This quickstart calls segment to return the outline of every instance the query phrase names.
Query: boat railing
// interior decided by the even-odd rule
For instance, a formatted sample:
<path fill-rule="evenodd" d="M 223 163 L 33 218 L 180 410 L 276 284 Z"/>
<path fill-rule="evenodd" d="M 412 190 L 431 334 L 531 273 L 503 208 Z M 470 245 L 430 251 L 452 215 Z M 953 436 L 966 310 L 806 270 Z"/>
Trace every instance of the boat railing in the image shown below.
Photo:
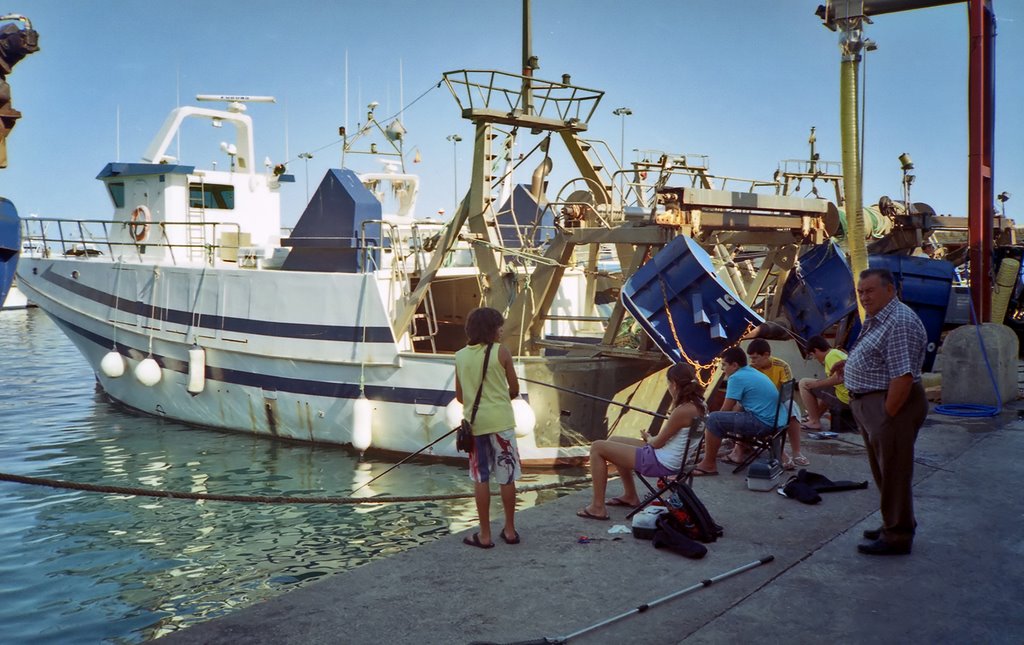
<path fill-rule="evenodd" d="M 203 240 L 221 240 L 214 243 L 182 243 L 170 241 L 177 238 L 186 239 L 185 230 L 198 225 L 194 222 L 177 222 L 169 221 L 153 222 L 149 227 L 159 230 L 161 234 L 152 242 L 132 240 L 130 235 L 125 235 L 125 240 L 118 240 L 111 232 L 130 226 L 130 222 L 94 219 L 73 220 L 57 218 L 31 218 L 22 220 L 22 237 L 25 242 L 40 245 L 48 256 L 54 252 L 64 257 L 88 260 L 104 256 L 124 260 L 135 258 L 140 261 L 151 257 L 152 248 L 165 248 L 173 265 L 179 264 L 178 251 L 182 251 L 181 264 L 188 263 L 190 252 L 196 249 L 201 249 L 206 265 L 214 266 L 218 259 L 229 262 L 242 260 L 240 252 L 241 227 L 238 223 L 206 222 L 200 225 L 204 228 Z M 179 237 L 173 233 L 177 230 L 184 229 Z"/>
<path fill-rule="evenodd" d="M 531 117 L 566 123 L 572 121 L 586 124 L 593 115 L 603 95 L 603 91 L 552 81 L 494 70 L 478 70 L 466 69 L 450 71 L 443 74 L 443 81 L 452 94 L 463 113 L 484 110 L 516 117 Z"/>
<path fill-rule="evenodd" d="M 594 170 L 602 177 L 602 181 L 611 193 L 613 203 L 624 205 L 627 201 L 629 192 L 628 187 L 621 185 L 620 178 L 623 172 L 627 172 L 624 166 L 625 160 L 620 160 L 607 142 L 601 139 L 584 139 L 584 142 L 590 146 L 589 154 L 592 158 Z M 604 159 L 609 158 L 615 163 L 610 165 Z"/>
<path fill-rule="evenodd" d="M 823 176 L 827 175 L 838 176 L 842 176 L 842 163 L 838 161 L 804 160 L 789 159 L 781 161 L 779 170 L 784 174 L 801 175 L 805 175 L 809 176 L 816 175 Z"/>

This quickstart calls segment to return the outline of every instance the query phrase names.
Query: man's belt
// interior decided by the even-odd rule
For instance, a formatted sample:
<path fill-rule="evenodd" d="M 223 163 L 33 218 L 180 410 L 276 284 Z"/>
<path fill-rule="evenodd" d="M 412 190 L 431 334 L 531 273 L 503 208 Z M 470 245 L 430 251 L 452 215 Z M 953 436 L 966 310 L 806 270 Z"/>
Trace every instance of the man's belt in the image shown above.
<path fill-rule="evenodd" d="M 850 397 L 855 400 L 863 398 L 873 394 L 883 394 L 887 393 L 887 390 L 871 390 L 873 391 L 861 392 L 850 392 Z"/>

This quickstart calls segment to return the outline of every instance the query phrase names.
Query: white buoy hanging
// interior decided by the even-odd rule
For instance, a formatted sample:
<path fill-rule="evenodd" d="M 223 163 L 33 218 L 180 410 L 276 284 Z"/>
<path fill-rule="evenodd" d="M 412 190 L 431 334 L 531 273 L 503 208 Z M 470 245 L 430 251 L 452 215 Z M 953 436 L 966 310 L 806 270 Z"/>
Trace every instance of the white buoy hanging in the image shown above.
<path fill-rule="evenodd" d="M 125 371 L 125 363 L 124 358 L 120 353 L 115 350 L 111 350 L 102 359 L 100 365 L 101 370 L 104 375 L 110 378 L 117 378 L 123 375 Z"/>
<path fill-rule="evenodd" d="M 188 376 L 188 380 L 187 391 L 194 395 L 202 392 L 205 387 L 205 350 L 195 344 L 189 349 Z"/>
<path fill-rule="evenodd" d="M 370 447 L 372 440 L 372 404 L 361 391 L 359 398 L 355 399 L 353 403 L 352 434 L 352 446 L 361 453 Z"/>
<path fill-rule="evenodd" d="M 162 373 L 159 364 L 151 357 L 147 357 L 136 366 L 134 373 L 138 381 L 145 386 L 151 387 L 157 384 L 161 379 Z"/>
<path fill-rule="evenodd" d="M 515 422 L 515 434 L 517 438 L 523 438 L 530 434 L 535 430 L 536 420 L 536 416 L 528 402 L 521 398 L 512 399 L 512 406 Z"/>

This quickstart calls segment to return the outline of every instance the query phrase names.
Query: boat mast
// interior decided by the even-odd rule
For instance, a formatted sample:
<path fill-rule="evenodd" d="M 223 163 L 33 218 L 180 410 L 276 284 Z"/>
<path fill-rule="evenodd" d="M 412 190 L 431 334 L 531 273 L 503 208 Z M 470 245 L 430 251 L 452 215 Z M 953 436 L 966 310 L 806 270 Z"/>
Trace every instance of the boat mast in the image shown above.
<path fill-rule="evenodd" d="M 523 0 L 523 25 L 522 29 L 523 41 L 523 59 L 522 74 L 523 78 L 522 103 L 524 115 L 533 115 L 532 90 L 532 71 L 539 68 L 538 58 L 532 55 L 532 38 L 530 14 L 530 0 Z"/>

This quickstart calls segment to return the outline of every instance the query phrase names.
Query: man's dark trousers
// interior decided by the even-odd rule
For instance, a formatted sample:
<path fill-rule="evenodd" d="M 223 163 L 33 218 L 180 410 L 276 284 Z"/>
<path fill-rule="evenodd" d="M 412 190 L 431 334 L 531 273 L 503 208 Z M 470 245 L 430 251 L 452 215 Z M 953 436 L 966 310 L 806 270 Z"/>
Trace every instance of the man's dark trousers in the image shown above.
<path fill-rule="evenodd" d="M 914 383 L 905 404 L 895 417 L 889 417 L 885 410 L 886 391 L 873 392 L 851 400 L 851 408 L 864 438 L 873 477 L 880 494 L 880 508 L 883 521 L 881 539 L 890 544 L 898 546 L 909 546 L 913 540 L 916 523 L 913 510 L 912 483 L 914 460 L 914 446 L 919 431 L 927 415 L 928 405 L 924 390 L 920 383 Z"/>

